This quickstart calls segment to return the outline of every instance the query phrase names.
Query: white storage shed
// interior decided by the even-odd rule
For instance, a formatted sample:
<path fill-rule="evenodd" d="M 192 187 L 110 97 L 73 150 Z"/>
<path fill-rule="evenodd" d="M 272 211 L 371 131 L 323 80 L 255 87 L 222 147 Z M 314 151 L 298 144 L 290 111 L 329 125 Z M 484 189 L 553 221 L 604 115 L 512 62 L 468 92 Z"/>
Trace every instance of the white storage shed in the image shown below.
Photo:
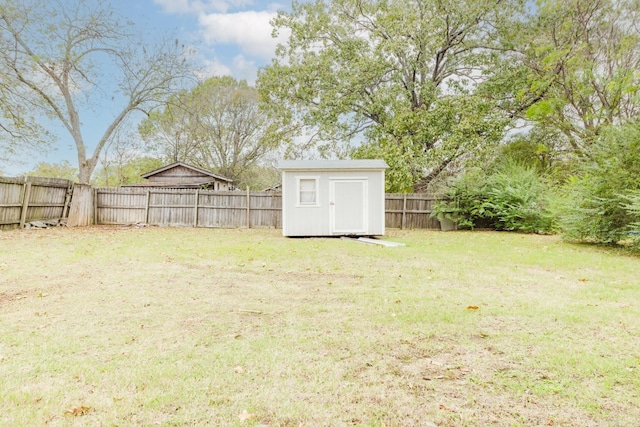
<path fill-rule="evenodd" d="M 284 236 L 329 236 L 352 235 L 368 236 L 385 235 L 385 170 L 389 166 L 382 160 L 315 160 L 305 161 L 291 160 L 279 162 L 278 168 L 282 173 L 282 224 Z"/>

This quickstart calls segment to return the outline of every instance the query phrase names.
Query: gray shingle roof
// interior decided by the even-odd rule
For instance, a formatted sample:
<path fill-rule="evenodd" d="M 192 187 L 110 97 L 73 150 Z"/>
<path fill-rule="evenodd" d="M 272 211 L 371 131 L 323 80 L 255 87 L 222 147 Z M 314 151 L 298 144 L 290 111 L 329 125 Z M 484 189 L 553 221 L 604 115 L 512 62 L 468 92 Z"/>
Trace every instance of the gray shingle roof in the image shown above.
<path fill-rule="evenodd" d="M 310 169 L 317 170 L 354 169 L 385 169 L 389 167 L 382 159 L 373 159 L 371 160 L 283 160 L 279 162 L 277 168 L 281 170 L 306 170 Z"/>

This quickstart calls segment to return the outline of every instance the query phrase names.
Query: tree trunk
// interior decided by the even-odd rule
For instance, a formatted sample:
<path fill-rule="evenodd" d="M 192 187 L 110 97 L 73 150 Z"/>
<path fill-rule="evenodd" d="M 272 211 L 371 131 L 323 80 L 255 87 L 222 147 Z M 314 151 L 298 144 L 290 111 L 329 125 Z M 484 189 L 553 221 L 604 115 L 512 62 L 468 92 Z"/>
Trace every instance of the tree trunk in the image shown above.
<path fill-rule="evenodd" d="M 81 226 L 87 226 L 93 224 L 93 211 L 94 207 L 93 198 L 93 189 L 90 185 L 80 184 L 75 184 L 67 224 L 68 227 Z"/>

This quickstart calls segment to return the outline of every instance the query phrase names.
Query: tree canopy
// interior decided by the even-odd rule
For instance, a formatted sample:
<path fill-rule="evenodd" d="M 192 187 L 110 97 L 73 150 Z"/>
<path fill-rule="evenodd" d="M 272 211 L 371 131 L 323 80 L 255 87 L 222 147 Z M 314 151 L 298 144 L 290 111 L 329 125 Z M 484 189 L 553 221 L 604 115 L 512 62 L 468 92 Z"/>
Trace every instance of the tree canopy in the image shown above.
<path fill-rule="evenodd" d="M 73 167 L 69 161 L 65 160 L 57 163 L 40 162 L 26 175 L 40 177 L 65 179 L 72 181 L 77 181 L 78 173 L 77 168 Z"/>
<path fill-rule="evenodd" d="M 519 90 L 519 97 L 524 98 L 534 95 L 538 100 L 526 110 L 526 118 L 543 127 L 555 129 L 563 135 L 569 150 L 581 156 L 587 154 L 604 127 L 613 125 L 618 126 L 637 120 L 640 115 L 640 4 L 634 1 L 594 0 L 571 0 L 567 1 L 543 0 L 538 3 L 537 13 L 526 28 L 518 34 L 515 58 L 528 72 Z"/>
<path fill-rule="evenodd" d="M 413 186 L 423 188 L 442 171 L 471 151 L 500 141 L 509 122 L 508 116 L 484 87 L 495 70 L 495 51 L 499 50 L 505 25 L 520 13 L 521 2 L 479 0 L 442 2 L 431 0 L 341 0 L 327 1 L 319 0 L 311 3 L 294 3 L 291 13 L 280 13 L 274 22 L 275 31 L 290 31 L 289 44 L 280 46 L 273 62 L 260 73 L 258 87 L 272 115 L 282 123 L 298 122 L 301 127 L 313 128 L 319 139 L 328 144 L 346 142 L 359 147 L 352 153 L 358 157 L 383 157 L 390 165 L 391 191 Z"/>

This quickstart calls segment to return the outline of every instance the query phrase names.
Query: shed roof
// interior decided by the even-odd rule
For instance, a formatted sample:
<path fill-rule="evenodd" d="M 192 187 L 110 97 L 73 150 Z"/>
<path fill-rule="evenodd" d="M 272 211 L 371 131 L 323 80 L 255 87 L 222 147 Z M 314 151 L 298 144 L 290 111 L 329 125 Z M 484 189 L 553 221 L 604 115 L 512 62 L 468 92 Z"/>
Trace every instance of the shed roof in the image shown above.
<path fill-rule="evenodd" d="M 378 159 L 363 160 L 360 159 L 356 160 L 283 160 L 278 163 L 278 169 L 283 170 L 335 170 L 339 169 L 348 170 L 377 169 L 385 169 L 389 167 L 383 160 Z"/>
<path fill-rule="evenodd" d="M 219 175 L 215 174 L 210 171 L 203 169 L 181 162 L 176 162 L 169 165 L 164 166 L 158 169 L 146 173 L 140 176 L 147 179 L 152 176 L 168 170 L 179 166 L 193 170 L 202 174 L 208 176 L 215 178 L 222 181 L 230 182 L 234 181 L 232 179 Z"/>

